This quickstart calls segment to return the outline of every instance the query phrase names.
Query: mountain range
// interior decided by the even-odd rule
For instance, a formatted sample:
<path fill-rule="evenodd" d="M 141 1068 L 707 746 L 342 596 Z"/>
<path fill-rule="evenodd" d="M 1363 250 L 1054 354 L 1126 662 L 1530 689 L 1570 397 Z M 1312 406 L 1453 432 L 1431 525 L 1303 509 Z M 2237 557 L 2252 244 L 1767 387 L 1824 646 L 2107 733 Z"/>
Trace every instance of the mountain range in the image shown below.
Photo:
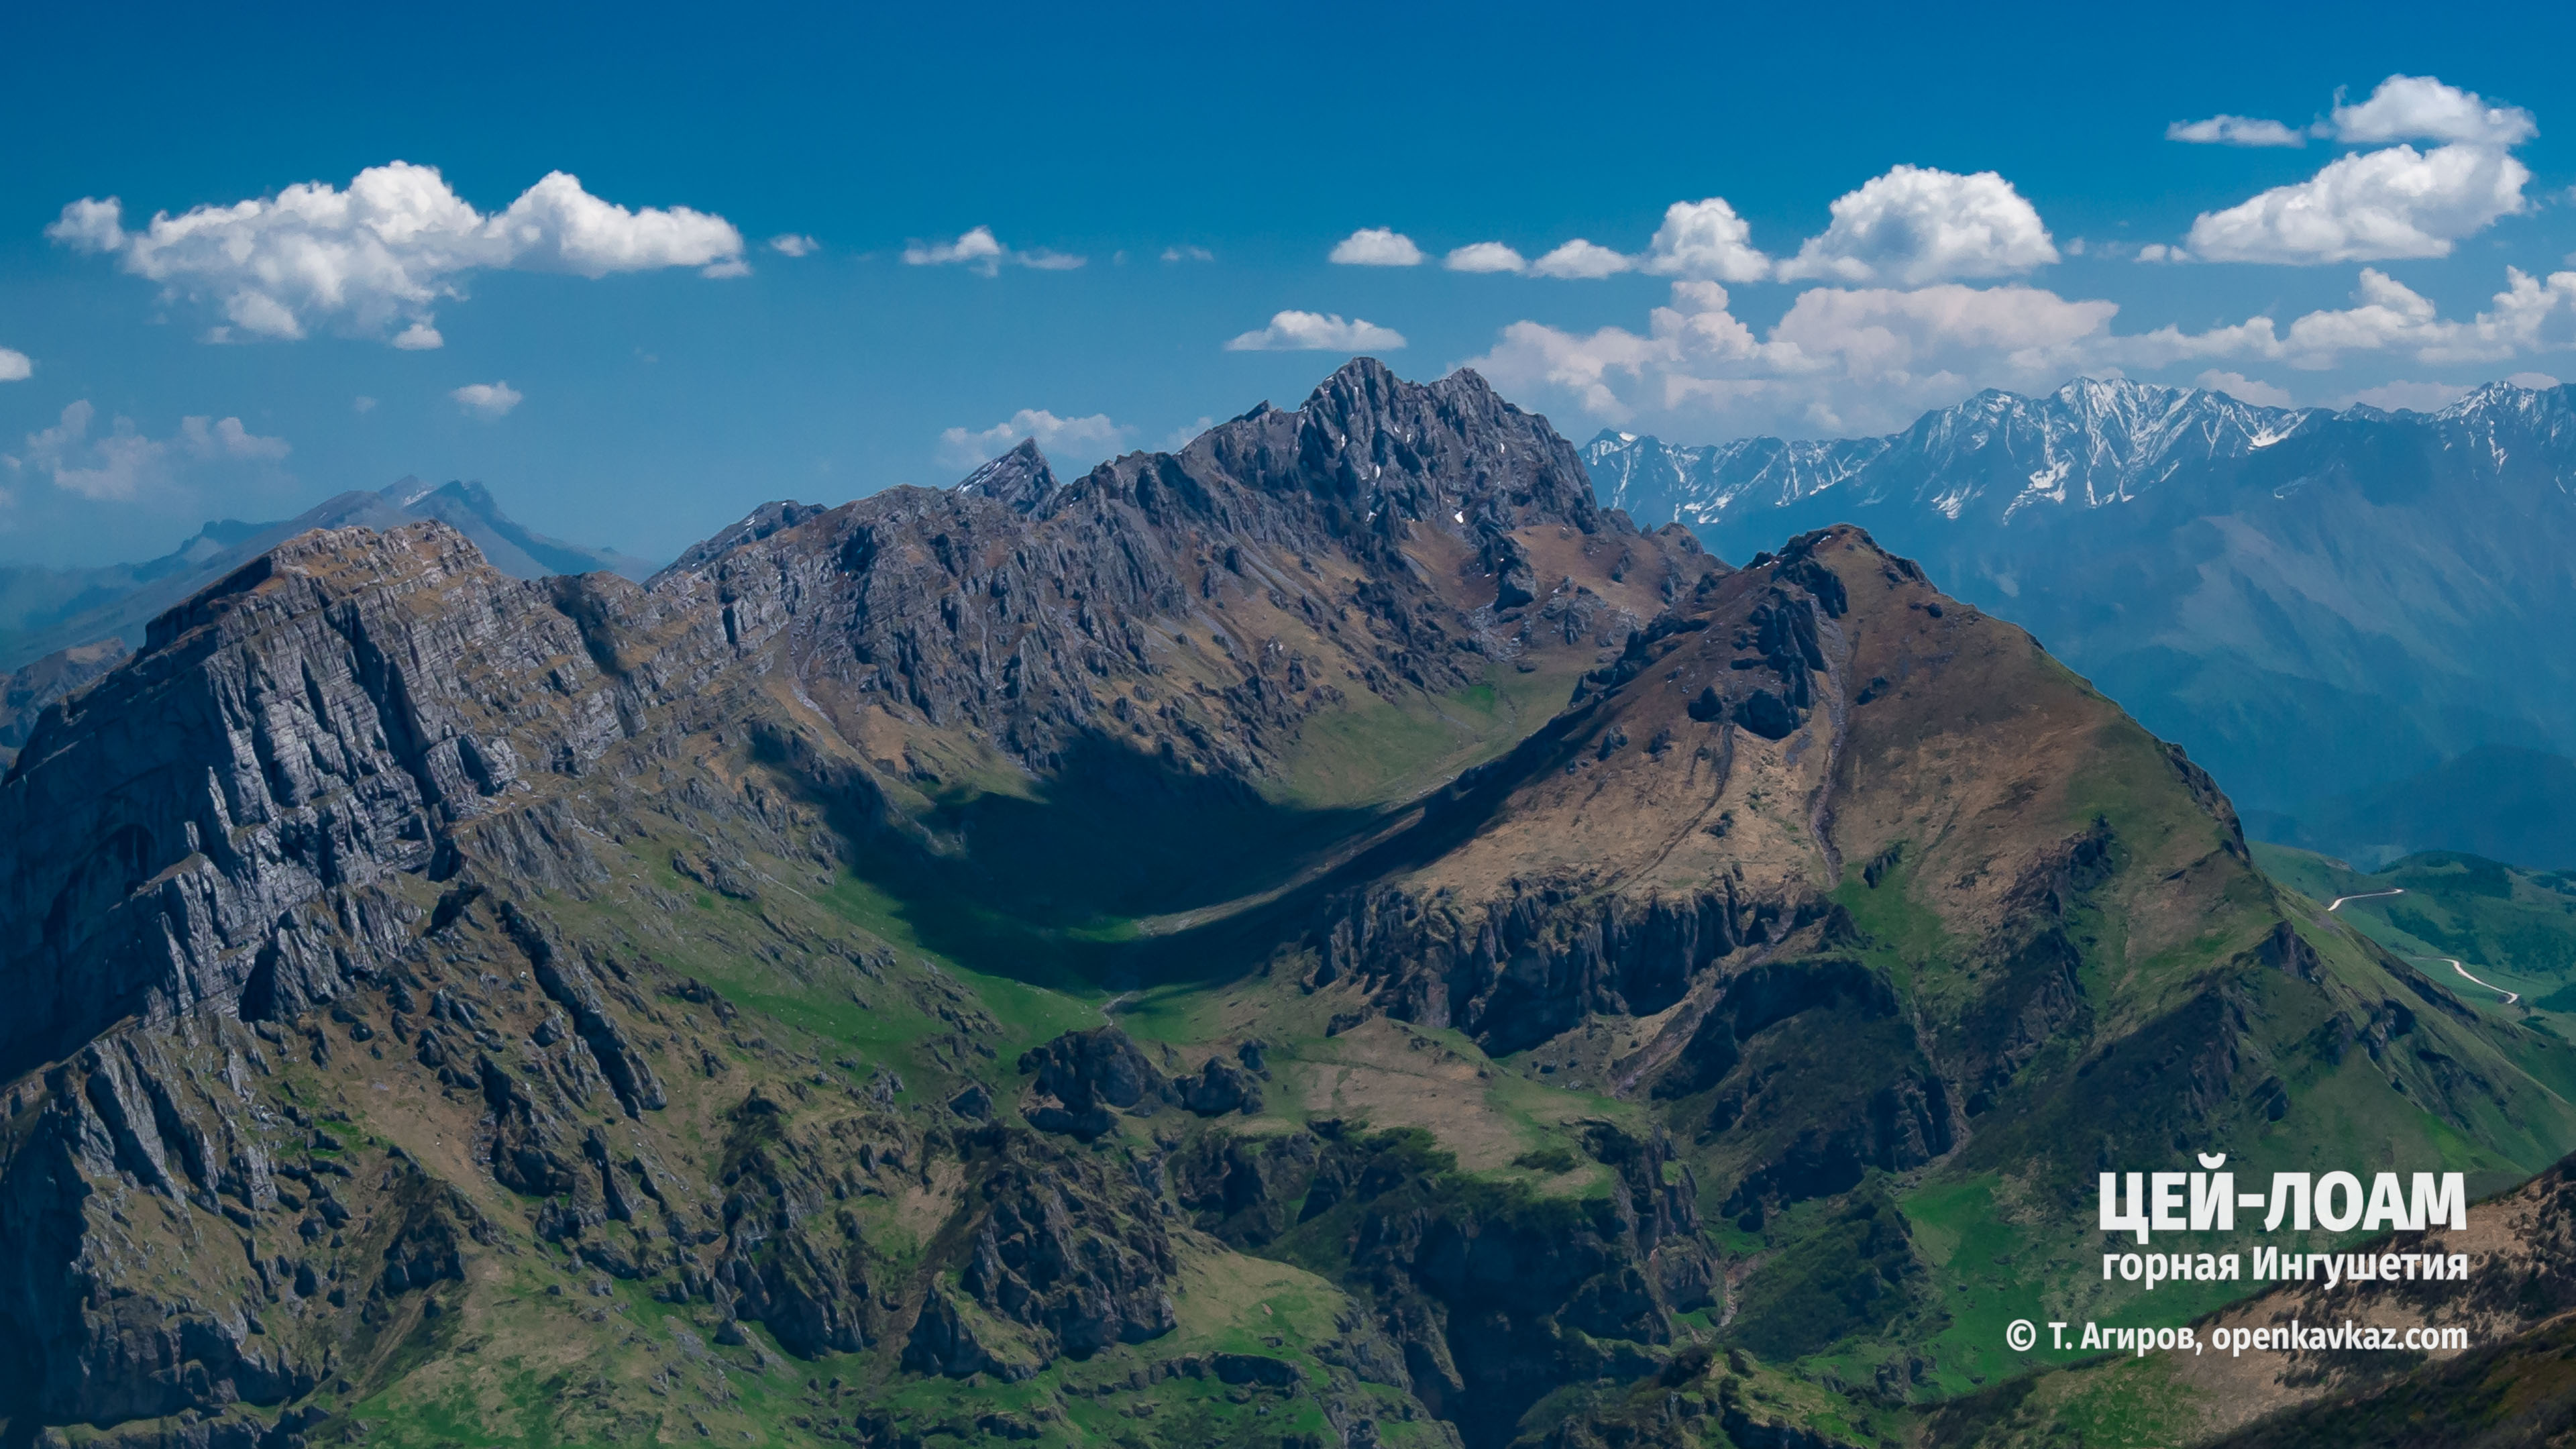
<path fill-rule="evenodd" d="M 435 486 L 407 476 L 379 492 L 344 491 L 290 519 L 271 522 L 213 521 L 167 555 L 141 563 L 69 569 L 22 565 L 0 566 L 0 765 L 5 765 L 46 703 L 95 676 L 134 647 L 152 618 L 291 537 L 315 529 L 357 526 L 387 529 L 417 519 L 438 518 L 468 537 L 492 566 L 521 579 L 608 569 L 641 580 L 653 566 L 610 550 L 584 548 L 532 532 L 508 517 L 482 483 L 458 481 Z"/>
<path fill-rule="evenodd" d="M 2576 653 L 2547 645 L 2576 614 L 2576 388 L 2482 387 L 2436 413 L 2264 408 L 2205 390 L 2081 378 L 2042 398 L 1989 390 L 1887 437 L 1805 442 L 1760 438 L 1698 448 L 1606 431 L 1583 450 L 1603 500 L 1647 522 L 1683 521 L 1724 557 L 1746 558 L 1795 532 L 1837 521 L 1858 522 L 1970 601 L 2022 624 L 2159 734 L 2185 745 L 2266 828 L 2373 861 L 2390 858 L 2374 826 L 2319 834 L 2338 797 L 2412 777 L 2486 745 L 2576 756 Z M 2395 853 L 2438 846 L 2477 849 L 2495 833 L 2477 822 L 2515 805 L 2509 793 L 2454 801 L 2465 836 L 2393 841 Z M 2549 838 L 2536 865 L 2576 864 L 2576 827 Z"/>
<path fill-rule="evenodd" d="M 640 583 L 602 572 L 515 580 L 442 520 L 299 533 L 150 620 L 133 657 L 44 707 L 0 796 L 0 1439 L 133 1446 L 662 1442 L 1433 1446 L 1860 1443 L 2090 1436 L 2136 1387 L 2007 1349 L 2010 1319 L 2216 1312 L 2243 1284 L 2132 1285 L 2101 1274 L 2095 1174 L 2224 1150 L 2244 1182 L 2278 1169 L 2459 1170 L 2477 1192 L 2513 1191 L 2576 1147 L 2576 1054 L 2549 1024 L 2455 990 L 2260 869 L 2220 784 L 2010 624 L 1849 524 L 1781 537 L 1737 566 L 1601 503 L 1572 444 L 1464 371 L 1425 386 L 1358 358 L 1290 410 L 1262 404 L 1174 452 L 1129 454 L 1065 481 L 1026 443 L 949 489 L 897 488 L 837 507 L 770 503 Z"/>

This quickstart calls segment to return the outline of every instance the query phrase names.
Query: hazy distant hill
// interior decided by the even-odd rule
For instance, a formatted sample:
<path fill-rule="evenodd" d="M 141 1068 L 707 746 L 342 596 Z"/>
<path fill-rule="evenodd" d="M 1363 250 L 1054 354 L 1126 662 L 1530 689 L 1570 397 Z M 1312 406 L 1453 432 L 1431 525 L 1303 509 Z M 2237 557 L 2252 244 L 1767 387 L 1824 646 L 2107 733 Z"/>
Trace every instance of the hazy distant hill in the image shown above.
<path fill-rule="evenodd" d="M 2406 855 L 2427 850 L 2461 851 L 2541 869 L 2576 869 L 2576 760 L 2509 746 L 2484 746 L 2407 778 L 2313 801 L 2295 813 L 2249 813 L 2247 827 L 2269 839 L 2333 854 L 2369 869 Z"/>
<path fill-rule="evenodd" d="M 654 565 L 607 549 L 587 549 L 535 533 L 506 516 L 483 483 L 462 481 L 433 486 L 408 476 L 381 491 L 341 493 L 290 519 L 269 522 L 213 521 L 172 553 L 146 562 L 82 569 L 0 566 L 0 672 L 16 670 L 57 651 L 116 637 L 133 646 L 149 619 L 282 541 L 308 529 L 359 525 L 386 529 L 423 518 L 439 518 L 472 539 L 495 568 L 521 578 L 607 570 L 641 580 Z"/>
<path fill-rule="evenodd" d="M 1740 562 L 1798 532 L 1848 518 L 1964 596 L 2022 624 L 2160 734 L 2184 744 L 2244 804 L 2305 816 L 2305 803 L 2404 778 L 2489 744 L 2576 755 L 2576 650 L 2549 646 L 2576 616 L 2576 390 L 2489 385 L 2435 414 L 2261 408 L 2206 391 L 2082 378 L 2043 398 L 1988 391 L 1889 437 L 1813 442 L 1755 439 L 1692 449 L 1606 432 L 1583 450 L 1601 496 L 1647 523 L 1683 520 L 1724 557 Z"/>

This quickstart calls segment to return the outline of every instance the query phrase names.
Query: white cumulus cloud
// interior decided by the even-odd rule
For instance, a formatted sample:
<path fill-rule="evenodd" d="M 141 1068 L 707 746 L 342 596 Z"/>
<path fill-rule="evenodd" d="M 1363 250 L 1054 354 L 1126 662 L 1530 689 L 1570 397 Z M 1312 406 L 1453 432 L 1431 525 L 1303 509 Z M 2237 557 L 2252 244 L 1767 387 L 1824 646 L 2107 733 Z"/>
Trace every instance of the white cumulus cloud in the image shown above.
<path fill-rule="evenodd" d="M 1159 256 L 1164 263 L 1200 262 L 1211 262 L 1215 260 L 1213 252 L 1201 245 L 1167 246 Z"/>
<path fill-rule="evenodd" d="M 1567 279 L 1595 280 L 1635 269 L 1636 261 L 1628 255 L 1577 237 L 1549 251 L 1530 264 L 1530 271 L 1535 275 Z"/>
<path fill-rule="evenodd" d="M 1070 270 L 1086 265 L 1087 258 L 1040 248 L 1023 250 L 1002 245 L 989 226 L 978 225 L 951 242 L 910 242 L 900 256 L 906 264 L 920 266 L 961 265 L 987 276 L 995 276 L 1003 264 L 1016 265 L 1038 270 Z"/>
<path fill-rule="evenodd" d="M 800 258 L 811 255 L 821 250 L 821 244 L 811 235 L 791 233 L 785 233 L 771 237 L 767 244 L 771 251 L 793 258 Z"/>
<path fill-rule="evenodd" d="M 2343 155 L 2304 181 L 2267 190 L 2235 206 L 2198 216 L 2180 253 L 2208 260 L 2306 264 L 2450 256 L 2457 242 L 2530 207 L 2524 193 L 2532 173 L 2508 152 L 2539 134 L 2533 114 L 2428 77 L 2398 74 L 2383 80 L 2363 102 L 2337 105 L 2329 116 L 2300 132 L 2277 122 L 2222 116 L 2169 129 L 2176 139 L 2254 144 L 2298 144 L 2310 135 L 2381 149 Z"/>
<path fill-rule="evenodd" d="M 631 209 L 592 196 L 567 172 L 549 173 L 500 212 L 483 214 L 456 194 L 436 169 L 398 161 L 361 171 L 344 190 L 319 181 L 294 185 L 269 198 L 197 207 L 176 216 L 158 212 L 143 229 L 127 231 L 118 199 L 84 198 L 65 207 L 47 236 L 76 250 L 113 255 L 127 272 L 162 284 L 167 293 L 210 300 L 226 319 L 209 337 L 299 338 L 323 325 L 356 336 L 396 336 L 404 346 L 435 346 L 434 307 L 465 295 L 464 282 L 475 271 L 508 268 L 588 276 L 686 266 L 719 276 L 741 271 L 742 237 L 724 218 L 683 207 Z"/>
<path fill-rule="evenodd" d="M 2167 139 L 2189 143 L 2226 145 L 2244 147 L 2303 147 L 2308 139 L 2306 131 L 2275 120 L 2221 114 L 2198 121 L 2170 123 L 2166 131 Z"/>
<path fill-rule="evenodd" d="M 505 416 L 524 400 L 524 394 L 504 381 L 477 383 L 458 387 L 448 394 L 466 412 L 488 419 L 495 419 Z"/>
<path fill-rule="evenodd" d="M 24 380 L 32 374 L 32 361 L 26 354 L 0 346 L 0 382 Z"/>
<path fill-rule="evenodd" d="M 1528 260 L 1515 249 L 1499 241 L 1483 241 L 1455 248 L 1443 258 L 1442 266 L 1449 270 L 1468 273 L 1519 273 L 1528 270 Z"/>
<path fill-rule="evenodd" d="M 2330 118 L 2331 133 L 2340 141 L 2359 144 L 2417 140 L 2508 148 L 2532 139 L 2539 132 L 2533 115 L 2520 107 L 2491 105 L 2477 94 L 2445 84 L 2436 78 L 2393 75 L 2381 82 L 2364 102 L 2336 107 Z"/>
<path fill-rule="evenodd" d="M 1916 286 L 1939 280 L 2006 276 L 2058 261 L 2058 253 L 2036 210 L 1997 172 L 1962 174 L 1901 164 L 1833 202 L 1828 230 L 1804 243 L 1796 256 L 1778 265 L 1781 280 L 1811 278 L 1852 283 L 1882 282 Z"/>
<path fill-rule="evenodd" d="M 1042 409 L 1020 409 L 1005 421 L 976 432 L 963 427 L 946 428 L 940 436 L 939 459 L 945 465 L 971 468 L 1002 454 L 1023 439 L 1032 439 L 1054 464 L 1094 462 L 1118 450 L 1132 430 L 1102 414 L 1064 418 Z"/>
<path fill-rule="evenodd" d="M 1425 261 L 1425 254 L 1410 238 L 1387 227 L 1358 229 L 1334 246 L 1327 259 L 1334 264 L 1376 266 L 1415 266 Z"/>
<path fill-rule="evenodd" d="M 2286 263 L 2323 263 L 2448 256 L 2457 241 L 2524 209 L 2529 170 L 2503 150 L 2461 142 L 2421 152 L 2406 144 L 2340 157 L 2306 181 L 2269 189 L 2231 208 L 2198 216 L 2186 240 L 2188 252 L 2205 260 Z"/>
<path fill-rule="evenodd" d="M 1650 273 L 1724 282 L 1746 282 L 1764 279 L 1772 272 L 1771 260 L 1751 244 L 1749 226 L 1724 199 L 1712 197 L 1696 202 L 1677 202 L 1668 207 L 1662 224 L 1652 238 L 1642 269 Z"/>
<path fill-rule="evenodd" d="M 188 462 L 275 464 L 292 451 L 286 439 L 251 434 L 237 417 L 185 416 L 175 437 L 157 439 L 144 435 L 130 418 L 116 417 L 105 435 L 92 437 L 95 407 L 84 398 L 63 407 L 55 426 L 26 435 L 26 464 L 50 476 L 57 487 L 96 501 L 123 502 L 170 482 L 182 466 Z"/>
<path fill-rule="evenodd" d="M 1406 346 L 1406 339 L 1397 331 L 1356 318 L 1346 321 L 1340 315 L 1291 310 L 1276 312 L 1267 327 L 1238 335 L 1223 345 L 1228 351 L 1334 351 L 1353 352 L 1397 350 Z"/>

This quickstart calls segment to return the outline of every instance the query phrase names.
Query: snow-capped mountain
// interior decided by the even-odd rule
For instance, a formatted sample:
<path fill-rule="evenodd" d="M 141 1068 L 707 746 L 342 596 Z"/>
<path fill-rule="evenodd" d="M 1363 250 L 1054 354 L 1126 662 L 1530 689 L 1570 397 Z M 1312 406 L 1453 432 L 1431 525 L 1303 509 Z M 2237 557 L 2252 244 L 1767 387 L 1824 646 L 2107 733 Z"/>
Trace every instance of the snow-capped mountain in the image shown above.
<path fill-rule="evenodd" d="M 1582 450 L 1602 495 L 1643 521 L 1762 527 L 1761 509 L 1785 507 L 1838 487 L 1854 507 L 1907 499 L 1954 521 L 1984 511 L 2005 522 L 2032 505 L 2074 503 L 2091 508 L 2130 500 L 2182 470 L 2267 449 L 2331 414 L 2321 410 L 2262 407 L 2205 389 L 2165 387 L 2122 379 L 2079 378 L 2040 398 L 1993 389 L 1924 416 L 1905 431 L 1882 437 L 1812 441 L 1755 438 L 1695 447 L 1671 446 L 1651 437 L 1605 431 Z"/>
<path fill-rule="evenodd" d="M 1986 391 L 1887 437 L 1801 441 L 1757 438 L 1694 448 L 1607 431 L 1582 450 L 1600 496 L 1644 523 L 1685 522 L 1718 554 L 1739 561 L 1808 529 L 1848 520 L 1923 563 L 1944 587 L 2024 626 L 2161 734 L 2184 743 L 2243 804 L 2276 809 L 2410 774 L 2483 744 L 2514 745 L 2576 756 L 2576 651 L 2563 643 L 2576 617 L 2576 388 L 2488 384 L 2435 413 L 2267 408 L 2207 390 L 2082 378 L 2041 397 Z"/>
<path fill-rule="evenodd" d="M 2576 407 L 2569 388 L 2535 389 L 2491 383 L 2436 413 L 2278 408 L 2246 403 L 2219 391 L 2080 377 L 2041 397 L 1988 389 L 1950 408 L 1928 412 L 1903 432 L 1877 437 L 1823 440 L 1743 439 L 1694 447 L 1606 429 L 1581 450 L 1601 498 L 1644 523 L 1682 522 L 1720 544 L 1784 533 L 1780 509 L 1858 517 L 1858 510 L 1905 502 L 1948 520 L 2010 524 L 2038 505 L 2074 505 L 2085 510 L 2133 502 L 2176 477 L 2217 469 L 2333 424 L 2431 430 L 2442 448 L 2486 457 L 2501 469 L 2519 452 L 2565 487 L 2576 477 Z"/>

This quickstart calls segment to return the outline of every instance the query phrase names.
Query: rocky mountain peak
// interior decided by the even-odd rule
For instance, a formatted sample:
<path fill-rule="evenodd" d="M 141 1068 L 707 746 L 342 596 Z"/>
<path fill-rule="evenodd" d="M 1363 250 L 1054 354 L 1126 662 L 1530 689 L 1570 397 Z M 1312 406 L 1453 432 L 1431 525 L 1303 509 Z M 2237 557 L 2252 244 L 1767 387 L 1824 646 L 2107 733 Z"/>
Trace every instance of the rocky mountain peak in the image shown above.
<path fill-rule="evenodd" d="M 957 493 L 991 498 L 1023 513 L 1033 513 L 1059 485 L 1034 438 L 1025 438 L 1010 450 L 977 468 L 954 487 Z"/>
<path fill-rule="evenodd" d="M 1337 533 L 1395 539 L 1413 522 L 1456 531 L 1504 531 L 1541 524 L 1569 526 L 1589 535 L 1603 525 L 1580 455 L 1544 419 L 1505 402 L 1479 375 L 1464 369 L 1429 384 L 1407 382 L 1374 358 L 1355 358 L 1320 383 L 1294 413 L 1264 407 L 1208 431 L 1179 454 L 1184 468 L 1201 459 L 1260 492 L 1305 497 L 1323 508 Z M 1123 477 L 1163 466 L 1140 455 L 1114 466 Z"/>
<path fill-rule="evenodd" d="M 765 539 L 830 511 L 821 506 L 780 499 L 763 504 L 740 520 L 690 548 L 653 576 L 655 582 L 677 575 L 698 572 L 739 547 Z"/>

